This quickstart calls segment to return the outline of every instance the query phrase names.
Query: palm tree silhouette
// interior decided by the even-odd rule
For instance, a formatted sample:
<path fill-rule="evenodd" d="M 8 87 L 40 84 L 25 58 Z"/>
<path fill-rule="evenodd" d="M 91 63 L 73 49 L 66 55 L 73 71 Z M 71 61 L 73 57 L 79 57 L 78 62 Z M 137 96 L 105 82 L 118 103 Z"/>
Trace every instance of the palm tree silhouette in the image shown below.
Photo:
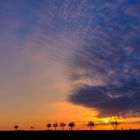
<path fill-rule="evenodd" d="M 72 131 L 75 126 L 75 123 L 73 122 L 71 122 L 67 125 L 69 126 L 71 131 Z"/>
<path fill-rule="evenodd" d="M 120 123 L 118 121 L 114 121 L 112 122 L 111 123 L 112 127 L 113 125 L 114 130 L 117 130 L 117 128 Z"/>
<path fill-rule="evenodd" d="M 45 126 L 48 128 L 48 131 L 51 126 L 51 123 L 49 123 Z"/>
<path fill-rule="evenodd" d="M 18 130 L 19 126 L 17 125 L 15 125 L 14 128 L 16 130 Z"/>
<path fill-rule="evenodd" d="M 91 130 L 93 129 L 91 128 L 95 126 L 95 125 L 93 121 L 89 121 L 87 125 L 90 129 Z"/>
<path fill-rule="evenodd" d="M 60 127 L 62 127 L 62 131 L 63 131 L 65 126 L 66 126 L 66 123 L 62 122 L 61 124 L 60 122 Z"/>
<path fill-rule="evenodd" d="M 55 131 L 58 126 L 58 123 L 54 123 L 53 126 L 55 129 Z"/>

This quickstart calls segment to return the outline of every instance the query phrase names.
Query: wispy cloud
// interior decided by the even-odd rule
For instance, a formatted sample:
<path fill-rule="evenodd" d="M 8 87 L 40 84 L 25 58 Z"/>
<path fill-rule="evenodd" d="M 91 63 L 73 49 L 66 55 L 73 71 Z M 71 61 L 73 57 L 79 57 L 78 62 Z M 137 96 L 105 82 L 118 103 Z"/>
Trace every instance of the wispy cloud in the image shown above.
<path fill-rule="evenodd" d="M 16 113 L 20 110 L 26 112 L 25 104 L 30 108 L 31 105 L 38 105 L 44 102 L 49 106 L 55 102 L 68 98 L 72 103 L 92 108 L 96 108 L 100 111 L 100 115 L 115 114 L 129 112 L 139 113 L 139 105 L 138 100 L 140 99 L 139 94 L 140 80 L 139 47 L 140 33 L 139 24 L 140 26 L 139 2 L 135 0 L 131 1 L 119 0 L 115 1 L 101 0 L 53 0 L 31 1 L 8 0 L 5 2 L 1 2 L 0 7 L 1 30 L 0 37 L 1 68 L 0 72 L 1 78 L 0 82 L 1 84 L 1 108 L 7 115 L 9 110 L 8 106 L 12 107 L 10 114 Z M 19 104 L 17 109 L 16 107 L 18 102 Z M 71 93 L 71 97 L 67 96 Z M 4 101 L 8 100 L 8 104 Z M 2 109 L 4 105 L 6 109 Z"/>
<path fill-rule="evenodd" d="M 98 9 L 96 13 L 96 28 L 92 28 L 86 40 L 75 57 L 72 65 L 74 69 L 72 76 L 72 81 L 76 84 L 79 80 L 79 85 L 75 84 L 75 88 L 74 87 L 73 93 L 70 97 L 70 101 L 77 104 L 92 108 L 97 108 L 100 112 L 100 116 L 115 115 L 123 115 L 127 112 L 131 113 L 131 115 L 140 112 L 139 107 L 140 107 L 139 103 L 140 95 L 139 97 L 140 77 L 140 66 L 139 59 L 140 61 L 139 52 L 139 48 L 140 42 L 139 43 L 140 36 L 139 31 L 139 27 L 140 19 L 139 21 L 140 14 L 136 9 L 140 6 L 135 0 L 132 5 L 133 11 L 131 16 L 129 10 L 132 9 L 126 6 L 131 4 L 123 1 L 115 5 L 114 3 L 108 2 L 105 3 L 106 6 L 102 7 L 102 4 L 98 3 Z M 98 81 L 95 85 L 95 82 L 89 84 L 89 80 Z M 83 76 L 86 80 L 87 78 L 86 82 L 82 82 Z M 136 29 L 138 29 L 136 33 Z"/>

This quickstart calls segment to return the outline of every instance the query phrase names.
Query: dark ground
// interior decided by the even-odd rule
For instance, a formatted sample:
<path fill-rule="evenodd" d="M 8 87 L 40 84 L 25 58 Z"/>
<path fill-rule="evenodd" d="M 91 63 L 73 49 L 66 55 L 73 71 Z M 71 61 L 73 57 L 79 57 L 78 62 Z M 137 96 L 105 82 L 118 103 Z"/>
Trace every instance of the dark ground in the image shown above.
<path fill-rule="evenodd" d="M 37 140 L 140 140 L 140 130 L 130 130 L 126 131 L 0 131 L 0 140 L 32 140 L 30 139 Z"/>

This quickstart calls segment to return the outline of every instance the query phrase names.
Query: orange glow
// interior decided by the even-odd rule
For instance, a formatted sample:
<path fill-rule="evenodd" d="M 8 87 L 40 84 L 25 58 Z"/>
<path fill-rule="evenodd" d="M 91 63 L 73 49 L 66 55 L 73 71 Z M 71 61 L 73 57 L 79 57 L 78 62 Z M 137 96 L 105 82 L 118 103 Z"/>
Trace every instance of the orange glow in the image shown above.
<path fill-rule="evenodd" d="M 50 120 L 56 120 L 56 117 L 58 121 L 75 121 L 73 120 L 78 121 L 87 121 L 91 119 L 93 120 L 96 119 L 97 114 L 98 116 L 98 111 L 96 110 L 87 109 L 87 108 L 71 104 L 72 103 L 64 102 L 59 102 L 61 103 L 54 104 L 53 107 L 58 109 L 58 111 L 56 113 L 48 115 L 50 116 L 48 117 L 52 119 Z"/>
<path fill-rule="evenodd" d="M 9 118 L 10 117 L 1 116 L 1 120 L 3 120 L 1 123 L 0 129 L 3 130 L 1 129 L 7 130 L 5 129 L 12 130 L 13 130 L 15 125 L 17 124 L 21 130 L 24 129 L 30 129 L 30 126 L 34 126 L 34 129 L 47 130 L 46 125 L 48 122 L 52 123 L 57 122 L 59 123 L 64 122 L 67 124 L 71 121 L 73 121 L 76 123 L 76 127 L 74 129 L 83 130 L 87 130 L 89 129 L 87 126 L 88 121 L 92 121 L 95 122 L 95 128 L 94 126 L 93 130 L 113 130 L 113 128 L 110 122 L 112 121 L 110 120 L 118 119 L 116 120 L 121 123 L 120 124 L 117 128 L 119 130 L 138 129 L 140 128 L 140 124 L 135 122 L 139 122 L 140 120 L 140 118 L 123 118 L 115 116 L 116 117 L 99 118 L 97 117 L 99 113 L 96 109 L 90 109 L 80 106 L 74 105 L 68 102 L 61 102 L 57 103 L 54 103 L 52 106 L 52 104 L 48 107 L 52 110 L 49 110 L 49 113 L 47 112 L 48 104 L 43 104 L 37 107 L 36 106 L 36 111 L 39 111 L 34 113 L 37 115 L 28 116 L 30 114 L 26 114 L 22 113 L 22 110 L 18 113 L 22 116 L 16 116 L 14 115 Z M 68 130 L 69 129 L 67 125 L 65 128 L 65 130 Z M 59 130 L 62 128 L 58 127 L 57 129 Z M 53 127 L 50 129 L 54 129 Z M 41 111 L 40 109 L 41 107 Z"/>

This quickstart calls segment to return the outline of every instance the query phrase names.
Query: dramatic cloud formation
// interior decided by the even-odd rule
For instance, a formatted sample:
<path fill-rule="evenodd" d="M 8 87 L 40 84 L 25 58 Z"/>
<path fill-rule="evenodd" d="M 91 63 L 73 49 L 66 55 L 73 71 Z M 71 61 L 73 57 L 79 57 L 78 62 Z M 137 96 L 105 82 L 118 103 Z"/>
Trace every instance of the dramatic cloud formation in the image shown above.
<path fill-rule="evenodd" d="M 57 103 L 69 100 L 73 107 L 78 104 L 82 111 L 93 110 L 93 115 L 89 111 L 88 116 L 95 116 L 100 112 L 99 116 L 115 115 L 122 114 L 128 116 L 131 114 L 139 114 L 139 103 L 140 97 L 139 93 L 140 85 L 140 4 L 138 0 L 57 0 L 0 0 L 0 57 L 0 97 L 1 122 L 7 123 L 7 127 L 10 122 L 12 127 L 16 119 L 22 124 L 35 118 L 35 120 L 53 119 L 47 115 L 51 114 L 56 118 L 59 113 L 63 111 L 58 109 Z M 72 108 L 67 108 L 65 102 L 64 106 L 68 112 Z M 9 120 L 9 116 L 14 119 Z"/>
<path fill-rule="evenodd" d="M 125 115 L 126 113 L 130 113 L 133 115 L 140 112 L 140 55 L 140 25 L 140 9 L 139 11 L 140 4 L 136 1 L 130 1 L 127 1 L 107 2 L 101 4 L 100 1 L 95 5 L 95 9 L 101 9 L 96 11 L 95 22 L 92 23 L 92 28 L 88 35 L 85 39 L 83 46 L 79 49 L 77 54 L 73 60 L 72 66 L 75 68 L 71 77 L 71 79 L 74 83 L 75 87 L 73 90 L 73 94 L 71 95 L 69 100 L 75 104 L 77 104 L 92 108 L 97 108 L 100 112 L 100 116 L 115 115 Z M 93 24 L 96 23 L 96 26 Z M 104 7 L 101 6 L 104 5 Z"/>

